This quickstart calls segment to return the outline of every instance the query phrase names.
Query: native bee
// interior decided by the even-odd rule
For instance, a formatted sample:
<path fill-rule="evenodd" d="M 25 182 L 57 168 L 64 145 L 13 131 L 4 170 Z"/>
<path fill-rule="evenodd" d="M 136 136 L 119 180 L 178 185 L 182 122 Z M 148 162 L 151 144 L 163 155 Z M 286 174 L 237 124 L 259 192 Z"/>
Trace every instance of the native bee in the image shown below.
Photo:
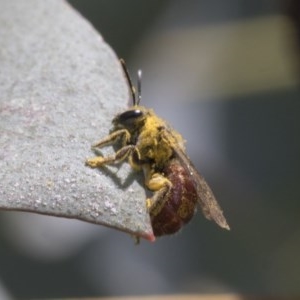
<path fill-rule="evenodd" d="M 121 141 L 121 148 L 114 154 L 106 157 L 98 156 L 87 160 L 86 164 L 94 169 L 105 165 L 118 163 L 127 160 L 134 169 L 142 170 L 145 178 L 145 186 L 153 193 L 152 197 L 147 199 L 146 203 L 150 216 L 154 235 L 159 236 L 176 233 L 185 224 L 189 222 L 195 213 L 198 203 L 206 219 L 215 221 L 220 227 L 230 230 L 228 225 L 221 209 L 210 188 L 204 179 L 197 171 L 185 153 L 184 141 L 180 134 L 175 131 L 162 119 L 157 116 L 152 109 L 140 106 L 141 96 L 141 71 L 138 72 L 138 94 L 132 83 L 124 61 L 120 59 L 121 63 L 131 91 L 133 104 L 131 108 L 117 115 L 112 121 L 113 127 L 109 135 L 91 147 L 100 148 Z"/>

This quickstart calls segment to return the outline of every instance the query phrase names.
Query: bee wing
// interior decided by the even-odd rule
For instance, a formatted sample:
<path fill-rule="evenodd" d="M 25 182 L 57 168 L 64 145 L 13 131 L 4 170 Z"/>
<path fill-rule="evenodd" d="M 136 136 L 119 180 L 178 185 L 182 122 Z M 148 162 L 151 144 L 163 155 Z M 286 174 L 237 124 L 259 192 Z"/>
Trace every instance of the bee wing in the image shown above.
<path fill-rule="evenodd" d="M 191 177 L 194 182 L 197 192 L 198 198 L 198 202 L 200 206 L 205 217 L 210 220 L 214 221 L 221 227 L 225 229 L 230 230 L 230 228 L 216 199 L 212 191 L 207 183 L 203 177 L 196 169 L 181 147 L 173 147 L 173 152 L 174 150 L 176 156 L 182 164 L 183 167 L 187 170 Z M 166 139 L 169 136 L 176 138 L 168 128 L 164 135 Z"/>

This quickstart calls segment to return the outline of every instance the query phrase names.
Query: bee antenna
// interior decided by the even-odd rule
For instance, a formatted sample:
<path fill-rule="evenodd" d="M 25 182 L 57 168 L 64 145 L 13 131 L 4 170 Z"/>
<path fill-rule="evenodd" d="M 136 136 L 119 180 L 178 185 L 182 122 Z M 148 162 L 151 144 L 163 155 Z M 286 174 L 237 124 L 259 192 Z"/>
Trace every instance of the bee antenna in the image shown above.
<path fill-rule="evenodd" d="M 133 102 L 133 106 L 136 106 L 138 104 L 136 98 L 136 93 L 134 85 L 133 85 L 128 71 L 125 63 L 124 59 L 121 58 L 120 61 L 121 64 L 126 77 L 127 81 L 129 85 L 132 97 Z"/>
<path fill-rule="evenodd" d="M 137 84 L 138 94 L 138 98 L 137 105 L 139 105 L 141 101 L 142 96 L 141 95 L 141 88 L 142 74 L 142 70 L 138 70 L 137 76 L 138 74 Z"/>

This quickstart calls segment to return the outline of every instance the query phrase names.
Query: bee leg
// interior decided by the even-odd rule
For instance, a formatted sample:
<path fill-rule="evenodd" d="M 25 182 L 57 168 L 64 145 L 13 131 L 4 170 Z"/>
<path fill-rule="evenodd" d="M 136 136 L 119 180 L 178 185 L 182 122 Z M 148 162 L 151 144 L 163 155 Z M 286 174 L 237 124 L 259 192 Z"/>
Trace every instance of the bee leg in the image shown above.
<path fill-rule="evenodd" d="M 120 137 L 122 140 L 122 145 L 124 146 L 128 142 L 130 138 L 130 134 L 129 133 L 126 129 L 122 129 L 114 132 L 108 136 L 98 142 L 92 146 L 92 149 L 101 148 L 108 145 L 112 144 L 118 140 Z M 110 156 L 105 158 L 101 156 L 99 156 L 92 158 L 87 159 L 85 163 L 89 166 L 93 168 L 100 167 L 104 164 L 108 164 L 113 162 L 117 158 L 114 158 L 118 155 L 118 157 L 122 156 L 122 152 L 123 154 L 124 152 L 123 146 L 114 156 Z M 119 151 L 122 151 L 118 154 L 118 153 Z"/>
<path fill-rule="evenodd" d="M 101 148 L 112 144 L 118 140 L 120 137 L 122 140 L 122 146 L 125 146 L 130 139 L 130 133 L 125 129 L 120 129 L 122 130 L 118 130 L 112 133 L 108 136 L 104 138 L 96 143 L 92 145 L 92 149 L 99 148 Z"/>
<path fill-rule="evenodd" d="M 138 236 L 132 235 L 132 237 L 134 240 L 135 245 L 139 245 L 140 243 L 140 237 Z"/>
<path fill-rule="evenodd" d="M 168 198 L 167 196 L 172 186 L 172 184 L 167 178 L 162 175 L 158 173 L 154 173 L 148 179 L 146 176 L 146 181 L 145 183 L 148 188 L 154 192 L 153 196 L 150 199 L 148 198 L 146 203 L 149 213 L 153 215 L 157 215 L 160 211 L 164 205 Z"/>
<path fill-rule="evenodd" d="M 109 164 L 115 164 L 119 163 L 123 161 L 127 158 L 129 158 L 133 157 L 131 156 L 140 157 L 140 155 L 138 149 L 133 145 L 127 145 L 122 148 L 115 153 L 115 154 L 105 157 L 98 156 L 93 158 L 87 159 L 86 162 L 87 165 L 93 168 L 101 167 L 101 166 Z M 130 161 L 132 160 L 131 158 Z"/>

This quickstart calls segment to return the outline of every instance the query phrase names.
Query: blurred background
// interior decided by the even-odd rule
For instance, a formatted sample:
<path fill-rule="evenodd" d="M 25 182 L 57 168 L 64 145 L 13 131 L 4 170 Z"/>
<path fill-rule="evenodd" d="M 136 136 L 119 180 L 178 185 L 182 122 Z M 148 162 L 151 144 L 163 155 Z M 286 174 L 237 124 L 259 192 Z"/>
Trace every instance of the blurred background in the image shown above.
<path fill-rule="evenodd" d="M 300 1 L 260 0 L 185 0 L 161 1 L 115 0 L 69 0 L 70 4 L 93 24 L 119 56 L 125 58 L 134 79 L 137 68 L 143 69 L 142 104 L 154 109 L 185 137 L 189 156 L 211 186 L 223 210 L 232 230 L 228 232 L 221 230 L 198 214 L 183 231 L 173 236 L 160 238 L 153 245 L 145 240 L 137 247 L 129 236 L 111 229 L 76 221 L 22 213 L 1 213 L 0 248 L 0 299 L 30 298 L 193 293 L 228 293 L 287 296 L 300 296 L 300 200 L 300 138 L 299 44 L 300 30 Z"/>

